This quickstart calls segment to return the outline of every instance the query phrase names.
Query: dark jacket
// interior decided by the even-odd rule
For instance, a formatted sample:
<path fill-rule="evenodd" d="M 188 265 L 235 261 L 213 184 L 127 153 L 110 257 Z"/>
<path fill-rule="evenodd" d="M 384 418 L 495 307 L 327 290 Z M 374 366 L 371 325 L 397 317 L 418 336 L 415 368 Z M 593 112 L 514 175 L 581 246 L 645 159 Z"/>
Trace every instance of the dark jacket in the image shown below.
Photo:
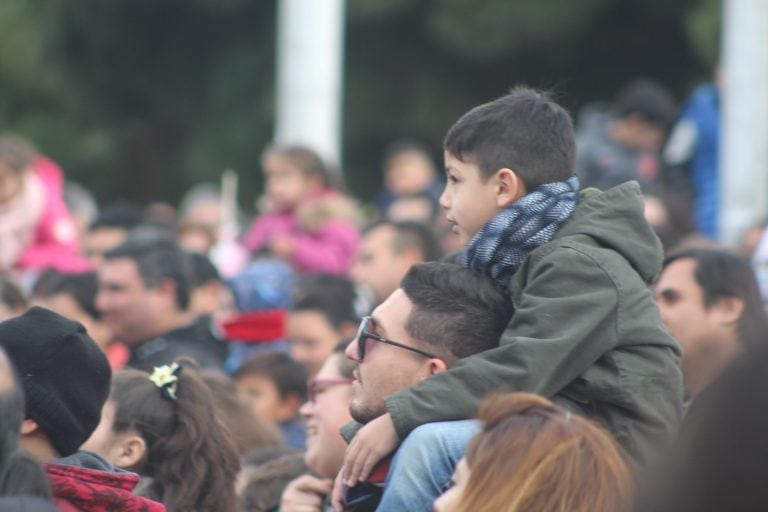
<path fill-rule="evenodd" d="M 50 479 L 56 504 L 61 512 L 165 512 L 165 505 L 137 495 L 132 492 L 139 481 L 139 476 L 133 473 L 114 468 L 102 458 L 90 452 L 81 451 L 69 456 L 44 465 Z"/>
<path fill-rule="evenodd" d="M 510 280 L 509 291 L 516 310 L 500 341 L 499 347 L 463 359 L 448 371 L 433 376 L 385 399 L 398 434 L 403 439 L 414 427 L 428 422 L 472 418 L 481 399 L 492 392 L 527 391 L 538 393 L 604 424 L 637 462 L 645 462 L 657 448 L 676 432 L 681 418 L 683 390 L 679 346 L 665 331 L 649 287 L 661 271 L 662 255 L 660 243 L 643 216 L 643 205 L 638 184 L 633 181 L 604 192 L 589 188 L 572 215 L 550 242 L 532 251 Z"/>
<path fill-rule="evenodd" d="M 154 367 L 172 363 L 178 356 L 186 356 L 195 359 L 202 368 L 212 368 L 223 369 L 228 352 L 228 346 L 216 333 L 210 318 L 203 316 L 196 319 L 192 324 L 155 337 L 131 347 L 131 357 L 127 365 L 141 370 L 152 372 Z"/>

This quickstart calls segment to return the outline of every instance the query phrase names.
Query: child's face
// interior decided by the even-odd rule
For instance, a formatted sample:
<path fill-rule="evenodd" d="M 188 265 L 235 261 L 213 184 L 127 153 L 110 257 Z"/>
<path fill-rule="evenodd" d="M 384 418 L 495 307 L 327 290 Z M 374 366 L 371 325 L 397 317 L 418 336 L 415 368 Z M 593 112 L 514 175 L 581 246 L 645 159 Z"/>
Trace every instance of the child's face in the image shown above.
<path fill-rule="evenodd" d="M 458 235 L 462 246 L 467 246 L 477 232 L 498 212 L 497 199 L 497 187 L 496 182 L 493 178 L 482 181 L 479 167 L 473 163 L 463 162 L 446 150 L 444 156 L 447 181 L 446 186 L 440 198 L 440 205 L 444 209 L 447 220 L 452 224 L 452 232 Z"/>
<path fill-rule="evenodd" d="M 21 189 L 22 183 L 22 173 L 16 171 L 0 160 L 0 205 L 6 203 L 18 195 Z"/>
<path fill-rule="evenodd" d="M 292 164 L 290 160 L 280 155 L 273 153 L 267 153 L 263 161 L 263 170 L 266 182 L 265 187 L 266 195 L 278 210 L 293 209 L 308 194 L 317 188 L 315 181 L 311 179 L 298 167 Z"/>
<path fill-rule="evenodd" d="M 277 387 L 272 379 L 265 375 L 252 374 L 239 377 L 235 384 L 240 398 L 249 405 L 254 414 L 270 422 L 279 423 L 290 420 L 296 416 L 298 407 L 298 402 L 294 408 L 288 407 L 288 401 L 281 396 Z"/>

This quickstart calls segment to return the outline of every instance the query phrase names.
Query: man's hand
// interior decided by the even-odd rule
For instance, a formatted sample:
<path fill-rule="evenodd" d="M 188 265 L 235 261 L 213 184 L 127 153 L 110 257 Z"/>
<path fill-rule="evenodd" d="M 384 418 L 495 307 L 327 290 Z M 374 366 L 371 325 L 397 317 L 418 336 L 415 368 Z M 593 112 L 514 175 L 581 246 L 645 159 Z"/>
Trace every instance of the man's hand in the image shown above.
<path fill-rule="evenodd" d="M 330 493 L 332 489 L 332 481 L 329 479 L 320 479 L 310 475 L 303 475 L 289 483 L 282 494 L 280 506 L 280 512 L 322 512 L 323 502 L 324 497 Z"/>
<path fill-rule="evenodd" d="M 355 436 L 346 451 L 344 466 L 344 482 L 350 487 L 354 486 L 357 482 L 366 480 L 377 463 L 396 449 L 400 442 L 394 427 L 390 414 L 386 413 L 365 425 Z"/>

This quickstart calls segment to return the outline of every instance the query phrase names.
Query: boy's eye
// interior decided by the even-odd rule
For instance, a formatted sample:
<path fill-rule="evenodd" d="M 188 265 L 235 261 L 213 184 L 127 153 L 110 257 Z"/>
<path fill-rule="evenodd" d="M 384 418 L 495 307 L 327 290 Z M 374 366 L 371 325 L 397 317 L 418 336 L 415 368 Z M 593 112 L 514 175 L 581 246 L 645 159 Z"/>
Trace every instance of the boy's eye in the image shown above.
<path fill-rule="evenodd" d="M 458 182 L 458 178 L 454 176 L 449 174 L 447 177 L 448 181 L 452 183 L 456 183 Z"/>

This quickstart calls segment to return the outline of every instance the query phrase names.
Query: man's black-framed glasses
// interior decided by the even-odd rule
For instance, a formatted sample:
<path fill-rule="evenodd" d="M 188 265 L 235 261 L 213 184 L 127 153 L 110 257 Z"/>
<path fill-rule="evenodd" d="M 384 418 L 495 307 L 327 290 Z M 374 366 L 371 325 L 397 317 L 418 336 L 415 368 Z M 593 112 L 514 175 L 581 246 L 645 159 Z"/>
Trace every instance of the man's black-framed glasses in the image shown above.
<path fill-rule="evenodd" d="M 364 359 L 368 339 L 402 348 L 419 354 L 429 358 L 437 358 L 437 356 L 429 352 L 404 344 L 388 339 L 371 332 L 369 328 L 374 321 L 370 315 L 362 318 L 357 335 L 357 349 L 358 362 L 362 362 Z"/>

